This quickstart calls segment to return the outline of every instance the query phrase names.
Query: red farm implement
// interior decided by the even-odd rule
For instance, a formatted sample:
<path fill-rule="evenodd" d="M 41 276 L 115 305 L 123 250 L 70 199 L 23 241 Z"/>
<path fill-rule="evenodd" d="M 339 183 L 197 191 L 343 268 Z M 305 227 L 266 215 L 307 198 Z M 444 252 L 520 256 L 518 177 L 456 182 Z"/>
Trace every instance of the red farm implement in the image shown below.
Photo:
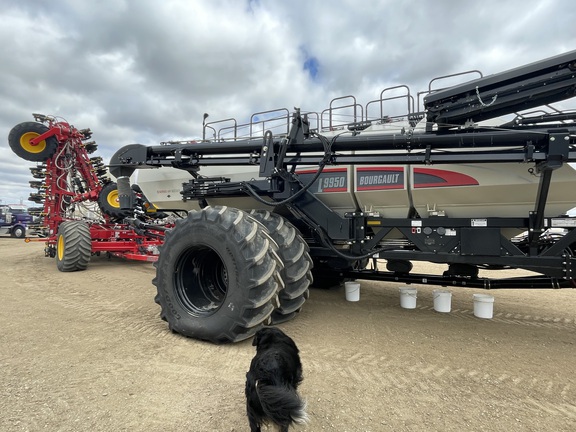
<path fill-rule="evenodd" d="M 88 156 L 98 148 L 94 141 L 90 141 L 92 132 L 88 129 L 78 129 L 65 121 L 49 116 L 34 114 L 35 122 L 20 123 L 11 130 L 8 138 L 11 149 L 23 159 L 38 163 L 30 169 L 34 179 L 29 185 L 38 191 L 30 195 L 30 200 L 42 206 L 41 221 L 36 228 L 39 236 L 46 242 L 45 256 L 55 257 L 59 271 L 85 270 L 92 254 L 105 253 L 132 260 L 157 261 L 158 246 L 163 243 L 164 231 L 169 224 L 152 224 L 157 215 L 154 208 L 135 186 L 131 191 L 131 199 L 137 211 L 127 213 L 120 208 L 117 185 L 108 176 L 108 172 L 101 157 Z"/>

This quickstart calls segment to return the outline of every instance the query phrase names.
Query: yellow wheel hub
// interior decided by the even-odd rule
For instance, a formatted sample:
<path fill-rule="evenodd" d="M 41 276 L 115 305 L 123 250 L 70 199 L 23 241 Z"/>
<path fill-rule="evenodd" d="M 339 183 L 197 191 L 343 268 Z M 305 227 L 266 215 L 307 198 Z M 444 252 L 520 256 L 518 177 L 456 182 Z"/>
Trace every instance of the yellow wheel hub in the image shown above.
<path fill-rule="evenodd" d="M 120 208 L 119 199 L 119 195 L 117 190 L 115 190 L 110 192 L 107 196 L 107 201 L 110 206 L 116 208 Z"/>
<path fill-rule="evenodd" d="M 20 138 L 20 144 L 23 149 L 30 153 L 40 153 L 45 150 L 46 146 L 46 141 L 44 140 L 40 141 L 39 143 L 35 145 L 30 142 L 33 139 L 41 135 L 35 132 L 25 132 Z"/>

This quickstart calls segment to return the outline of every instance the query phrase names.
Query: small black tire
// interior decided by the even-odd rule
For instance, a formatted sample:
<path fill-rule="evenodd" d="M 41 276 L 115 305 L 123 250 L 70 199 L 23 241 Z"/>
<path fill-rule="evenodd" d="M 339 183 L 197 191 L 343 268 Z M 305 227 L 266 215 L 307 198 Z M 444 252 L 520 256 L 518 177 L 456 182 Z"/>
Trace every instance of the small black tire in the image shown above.
<path fill-rule="evenodd" d="M 120 220 L 131 216 L 130 210 L 123 210 L 120 208 L 118 188 L 116 182 L 108 182 L 101 190 L 98 196 L 97 202 L 100 209 L 105 214 L 116 220 Z"/>
<path fill-rule="evenodd" d="M 166 232 L 164 244 L 160 248 L 159 259 L 154 265 L 157 271 L 153 283 L 157 289 L 155 300 L 161 307 L 161 318 L 167 322 L 170 330 L 181 335 L 217 343 L 235 342 L 249 338 L 260 328 L 269 323 L 271 313 L 278 305 L 278 293 L 283 287 L 279 272 L 282 265 L 280 259 L 274 250 L 273 242 L 263 227 L 246 213 L 234 208 L 217 206 L 189 212 L 188 217 L 177 220 L 174 228 Z"/>
<path fill-rule="evenodd" d="M 58 142 L 55 136 L 47 138 L 36 145 L 32 145 L 29 141 L 43 134 L 50 129 L 46 126 L 37 122 L 24 122 L 13 127 L 9 133 L 8 139 L 9 145 L 13 152 L 21 158 L 29 161 L 40 162 L 46 161 L 54 155 L 58 147 Z"/>
<path fill-rule="evenodd" d="M 18 238 L 22 238 L 25 237 L 26 233 L 26 229 L 25 226 L 21 225 L 16 225 L 14 226 L 13 226 L 10 233 L 12 237 Z"/>
<path fill-rule="evenodd" d="M 69 272 L 85 270 L 87 268 L 91 255 L 91 236 L 89 227 L 84 221 L 66 221 L 61 223 L 58 230 L 56 252 L 57 269 L 62 272 Z"/>
<path fill-rule="evenodd" d="M 293 225 L 280 215 L 263 210 L 252 210 L 250 215 L 266 227 L 270 235 L 278 246 L 278 254 L 284 266 L 280 273 L 284 283 L 284 288 L 279 295 L 279 306 L 271 315 L 273 325 L 290 320 L 298 313 L 309 296 L 309 287 L 313 281 L 311 270 L 313 266 L 312 260 L 309 254 L 309 248 L 299 232 Z"/>

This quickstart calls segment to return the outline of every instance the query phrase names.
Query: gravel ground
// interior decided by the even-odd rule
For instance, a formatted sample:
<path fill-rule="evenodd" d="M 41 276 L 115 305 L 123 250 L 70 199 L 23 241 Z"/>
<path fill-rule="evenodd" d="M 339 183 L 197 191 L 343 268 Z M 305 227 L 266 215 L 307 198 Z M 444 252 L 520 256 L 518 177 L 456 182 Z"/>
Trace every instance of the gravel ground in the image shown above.
<path fill-rule="evenodd" d="M 361 282 L 360 302 L 346 302 L 343 288 L 313 291 L 298 317 L 280 326 L 300 347 L 304 373 L 301 393 L 307 400 L 311 422 L 295 431 L 575 431 L 576 427 L 576 290 L 499 290 L 490 292 L 495 298 L 493 319 L 480 319 L 473 316 L 472 289 L 453 289 L 451 313 L 434 312 L 432 287 L 419 285 L 416 309 L 401 309 L 397 283 Z M 159 317 L 159 308 L 154 302 L 153 265 L 94 256 L 86 272 L 58 273 L 54 259 L 43 257 L 43 244 L 0 237 L 0 265 L 2 277 L 0 311 L 0 431 L 248 431 L 243 390 L 245 375 L 254 352 L 251 341 L 219 346 L 174 335 Z"/>

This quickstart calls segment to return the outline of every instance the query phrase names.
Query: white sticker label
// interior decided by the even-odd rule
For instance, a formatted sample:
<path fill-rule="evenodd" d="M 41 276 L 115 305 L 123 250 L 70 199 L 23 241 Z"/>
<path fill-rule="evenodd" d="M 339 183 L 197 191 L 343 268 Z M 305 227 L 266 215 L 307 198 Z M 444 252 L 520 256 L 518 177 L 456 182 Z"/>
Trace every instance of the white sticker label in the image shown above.
<path fill-rule="evenodd" d="M 412 220 L 411 222 L 411 226 L 416 227 L 421 227 L 422 225 L 422 221 L 420 220 Z"/>
<path fill-rule="evenodd" d="M 474 227 L 487 227 L 487 219 L 472 219 L 471 222 L 471 226 Z"/>
<path fill-rule="evenodd" d="M 576 227 L 576 218 L 553 218 L 555 219 L 551 219 L 551 227 Z"/>

